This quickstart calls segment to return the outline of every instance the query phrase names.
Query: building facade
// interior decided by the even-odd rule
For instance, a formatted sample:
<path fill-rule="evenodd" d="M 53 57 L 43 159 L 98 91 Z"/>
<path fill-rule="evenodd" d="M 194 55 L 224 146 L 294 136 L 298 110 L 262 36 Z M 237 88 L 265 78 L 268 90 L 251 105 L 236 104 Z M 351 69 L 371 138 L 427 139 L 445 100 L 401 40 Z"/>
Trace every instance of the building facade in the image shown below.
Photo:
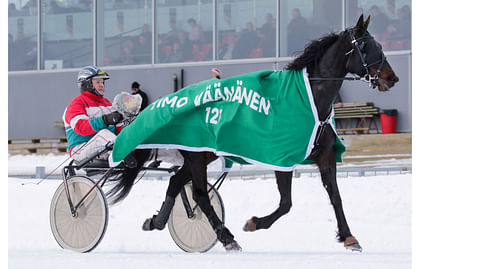
<path fill-rule="evenodd" d="M 381 43 L 389 61 L 401 80 L 392 90 L 386 93 L 380 93 L 361 82 L 345 82 L 340 92 L 343 102 L 363 102 L 370 101 L 382 109 L 397 109 L 399 113 L 397 125 L 400 132 L 411 132 L 411 0 L 170 0 L 9 0 L 8 30 L 9 34 L 8 68 L 9 74 L 9 137 L 62 136 L 63 129 L 53 127 L 54 121 L 60 120 L 67 103 L 80 92 L 75 83 L 77 73 L 81 67 L 93 64 L 100 66 L 112 76 L 106 83 L 106 97 L 112 100 L 115 95 L 123 91 L 129 91 L 132 81 L 138 81 L 152 101 L 181 87 L 210 78 L 210 68 L 215 67 L 221 70 L 224 77 L 265 69 L 281 69 L 299 53 L 308 42 L 331 32 L 337 32 L 354 25 L 360 14 L 371 15 L 370 33 Z"/>

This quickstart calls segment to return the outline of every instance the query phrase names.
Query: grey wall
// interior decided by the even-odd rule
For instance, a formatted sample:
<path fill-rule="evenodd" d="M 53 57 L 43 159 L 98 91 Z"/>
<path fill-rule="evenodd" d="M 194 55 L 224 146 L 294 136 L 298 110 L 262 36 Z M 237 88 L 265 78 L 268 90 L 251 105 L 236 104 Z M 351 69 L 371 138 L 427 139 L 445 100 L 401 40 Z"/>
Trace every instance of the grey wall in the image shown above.
<path fill-rule="evenodd" d="M 363 102 L 372 101 L 375 105 L 381 109 L 398 109 L 397 126 L 397 132 L 412 132 L 412 112 L 411 105 L 412 101 L 411 82 L 411 69 L 407 67 L 411 65 L 411 53 L 410 55 L 394 56 L 387 56 L 387 59 L 400 80 L 393 88 L 386 92 L 380 92 L 375 89 L 368 88 L 368 83 L 356 81 L 345 81 L 340 92 L 343 102 Z"/>
<path fill-rule="evenodd" d="M 52 127 L 55 120 L 61 120 L 65 108 L 73 97 L 80 93 L 75 81 L 78 70 L 56 72 L 9 72 L 8 94 L 8 138 L 61 136 L 66 135 L 62 129 Z M 132 69 L 114 69 L 104 68 L 110 75 L 111 79 L 106 82 L 106 91 L 105 96 L 112 101 L 115 95 L 123 91 L 130 92 L 130 85 L 135 80 L 141 84 L 141 88 L 148 94 L 151 102 L 173 91 L 173 75 L 177 74 L 180 80 L 180 68 L 184 69 L 185 86 L 210 78 L 210 70 L 213 66 L 205 63 L 200 65 L 177 67 L 129 67 Z M 387 55 L 388 60 L 400 78 L 400 82 L 388 92 L 382 93 L 368 88 L 368 84 L 361 82 L 345 82 L 341 90 L 341 95 L 344 102 L 359 102 L 370 101 L 382 109 L 398 109 L 399 113 L 396 129 L 400 132 L 411 132 L 412 121 L 411 106 L 411 54 L 398 56 Z M 259 70 L 269 70 L 282 68 L 287 62 L 267 62 L 265 63 L 247 63 L 225 64 L 219 63 L 214 66 L 221 69 L 223 78 Z"/>

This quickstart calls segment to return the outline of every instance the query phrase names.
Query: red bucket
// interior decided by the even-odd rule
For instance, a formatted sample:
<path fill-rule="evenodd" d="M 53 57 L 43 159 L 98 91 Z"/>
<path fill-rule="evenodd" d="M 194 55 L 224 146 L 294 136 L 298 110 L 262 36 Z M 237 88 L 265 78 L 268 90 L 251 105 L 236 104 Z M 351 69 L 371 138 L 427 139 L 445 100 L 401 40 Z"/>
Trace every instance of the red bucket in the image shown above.
<path fill-rule="evenodd" d="M 396 123 L 397 115 L 398 113 L 396 109 L 391 109 L 393 110 L 383 110 L 381 114 L 380 113 L 380 117 L 382 132 L 383 134 L 394 133 L 396 133 Z"/>

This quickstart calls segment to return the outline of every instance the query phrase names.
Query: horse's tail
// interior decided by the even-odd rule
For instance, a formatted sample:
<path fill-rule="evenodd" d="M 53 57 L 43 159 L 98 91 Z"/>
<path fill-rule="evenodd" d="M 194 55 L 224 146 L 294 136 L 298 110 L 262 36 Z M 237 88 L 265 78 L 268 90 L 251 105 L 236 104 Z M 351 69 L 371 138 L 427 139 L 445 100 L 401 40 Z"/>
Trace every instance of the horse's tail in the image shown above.
<path fill-rule="evenodd" d="M 106 197 L 111 205 L 115 204 L 123 200 L 129 193 L 134 183 L 137 176 L 144 164 L 148 159 L 150 155 L 151 151 L 150 149 L 137 149 L 132 153 L 137 162 L 137 166 L 133 168 L 129 168 L 125 167 L 123 172 L 120 173 L 116 178 L 109 180 L 113 183 L 113 187 L 106 193 Z"/>

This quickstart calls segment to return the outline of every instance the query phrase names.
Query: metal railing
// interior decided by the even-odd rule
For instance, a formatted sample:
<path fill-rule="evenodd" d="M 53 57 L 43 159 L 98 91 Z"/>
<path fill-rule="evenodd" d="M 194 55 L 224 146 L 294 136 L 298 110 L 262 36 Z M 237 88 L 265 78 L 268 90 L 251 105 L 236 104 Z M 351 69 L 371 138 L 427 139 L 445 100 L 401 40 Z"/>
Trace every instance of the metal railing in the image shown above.
<path fill-rule="evenodd" d="M 345 177 L 354 176 L 358 177 L 382 175 L 401 174 L 407 174 L 412 173 L 412 167 L 409 165 L 401 165 L 403 166 L 385 167 L 341 167 L 337 168 L 337 177 Z M 241 170 L 231 170 L 228 174 L 229 179 L 237 179 L 248 180 L 262 178 L 272 178 L 275 176 L 273 170 L 252 169 L 245 169 Z M 168 180 L 172 174 L 160 171 L 148 171 L 144 172 L 140 172 L 139 176 L 150 179 L 159 180 Z M 318 176 L 320 173 L 317 168 L 301 168 L 293 170 L 293 174 L 296 179 L 303 175 Z M 36 167 L 35 174 L 17 175 L 9 175 L 9 177 L 32 178 L 45 178 L 45 167 Z M 210 178 L 216 178 L 222 171 L 211 171 L 206 174 Z M 47 178 L 50 179 L 61 179 L 61 174 L 53 174 Z"/>

